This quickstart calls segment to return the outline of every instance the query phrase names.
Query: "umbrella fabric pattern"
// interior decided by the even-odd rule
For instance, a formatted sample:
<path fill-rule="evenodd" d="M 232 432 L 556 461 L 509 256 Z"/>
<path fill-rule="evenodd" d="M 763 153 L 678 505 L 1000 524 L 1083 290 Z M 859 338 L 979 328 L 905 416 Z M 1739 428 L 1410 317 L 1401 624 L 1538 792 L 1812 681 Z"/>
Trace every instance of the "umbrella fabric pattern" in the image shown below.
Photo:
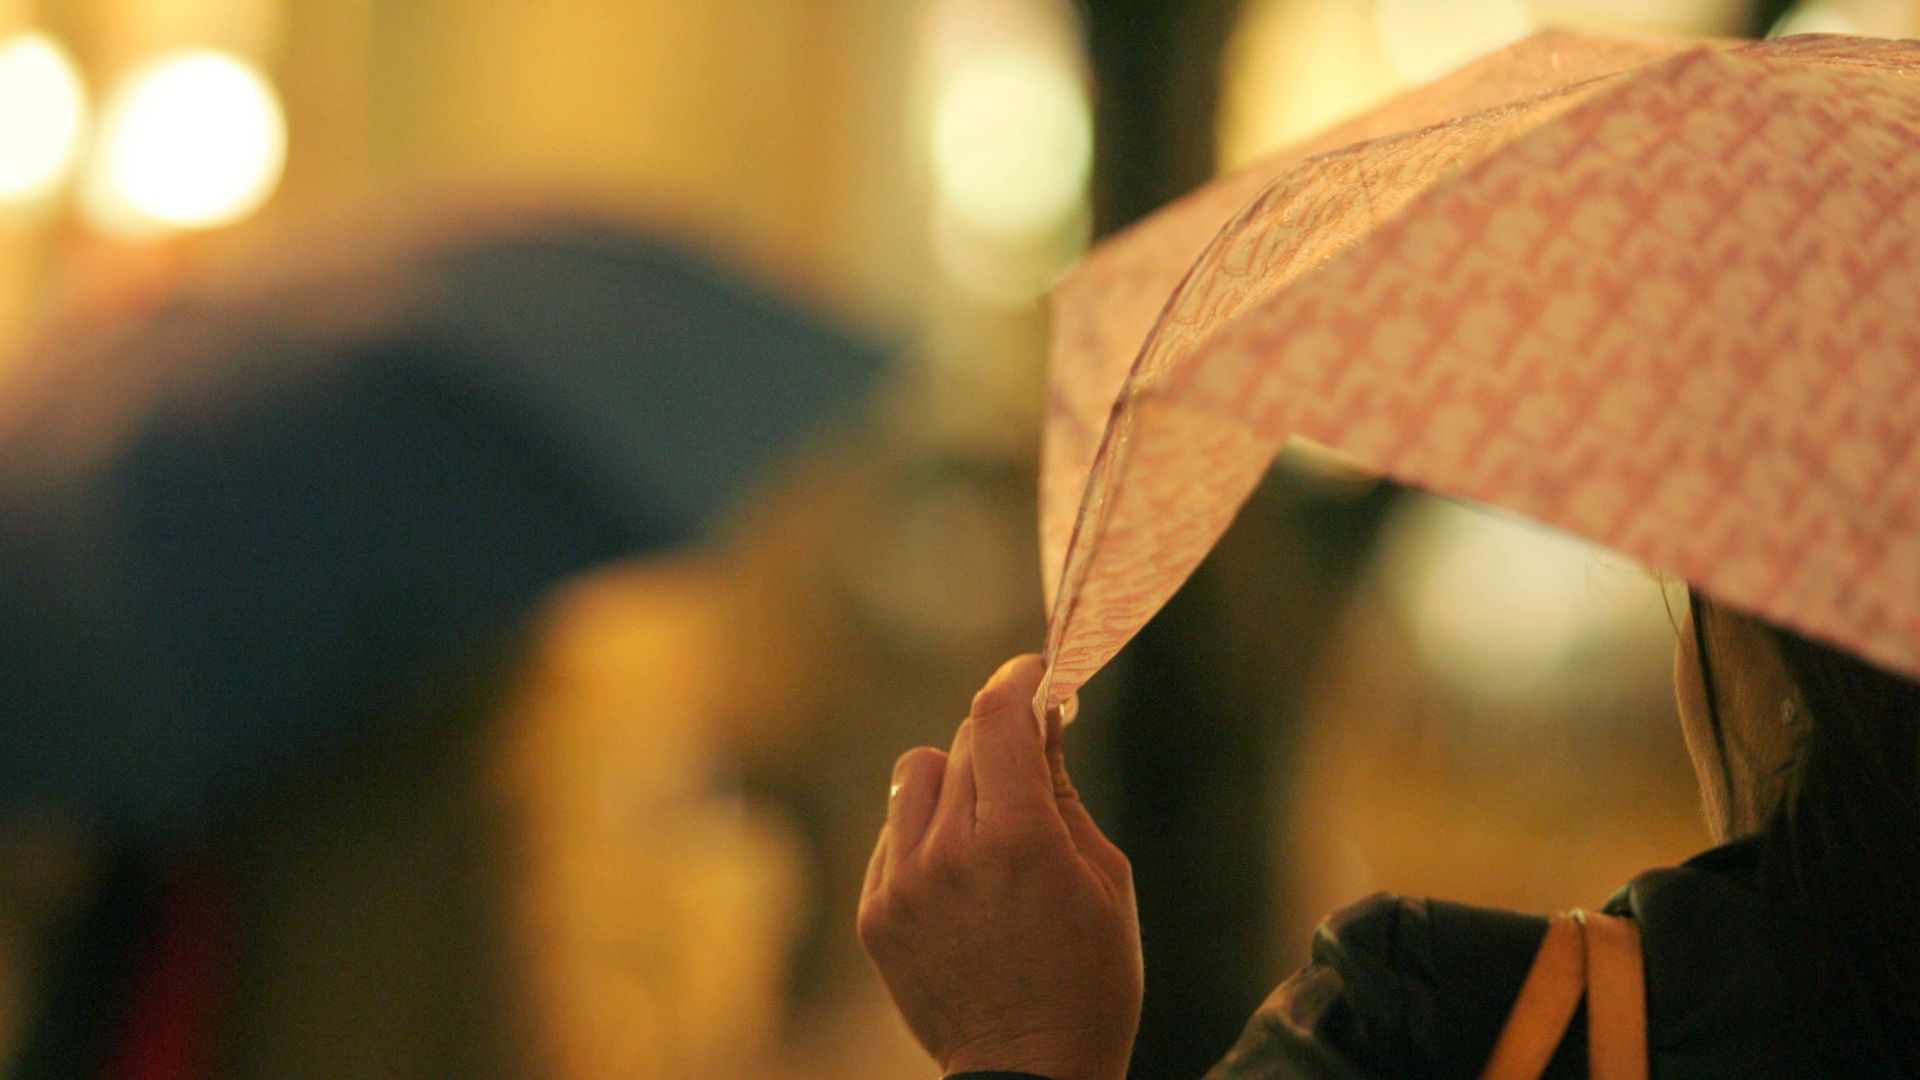
<path fill-rule="evenodd" d="M 1525 82 L 1554 75 L 1541 50 L 1557 54 L 1574 81 L 1445 122 L 1306 158 L 1284 154 L 1266 168 L 1268 182 L 1223 225 L 1195 262 L 1178 241 L 1204 216 L 1205 192 L 1122 236 L 1061 291 L 1042 513 L 1052 598 L 1044 704 L 1062 703 L 1115 653 L 1190 575 L 1289 438 L 1311 439 L 1404 483 L 1497 506 L 1605 545 L 1684 578 L 1720 600 L 1903 672 L 1920 674 L 1920 381 L 1913 238 L 1920 224 L 1920 44 L 1820 36 L 1691 48 L 1633 63 L 1634 48 L 1558 35 L 1516 46 Z M 1097 319 L 1152 325 L 1122 378 L 1112 336 L 1076 331 Z M 1186 275 L 1148 318 L 1139 307 L 1179 267 Z M 1383 114 L 1419 118 L 1419 90 Z M 1085 431 L 1103 432 L 1089 461 Z M 1437 86 L 1460 99 L 1457 77 Z"/>
<path fill-rule="evenodd" d="M 1046 432 L 1042 498 L 1043 562 L 1048 603 L 1053 599 L 1078 503 L 1111 408 L 1162 303 L 1180 284 L 1193 255 L 1282 172 L 1310 158 L 1372 140 L 1415 131 L 1549 93 L 1671 55 L 1687 46 L 1683 42 L 1597 39 L 1560 31 L 1545 31 L 1491 55 L 1196 190 L 1092 251 L 1055 292 L 1053 327 L 1053 420 Z"/>

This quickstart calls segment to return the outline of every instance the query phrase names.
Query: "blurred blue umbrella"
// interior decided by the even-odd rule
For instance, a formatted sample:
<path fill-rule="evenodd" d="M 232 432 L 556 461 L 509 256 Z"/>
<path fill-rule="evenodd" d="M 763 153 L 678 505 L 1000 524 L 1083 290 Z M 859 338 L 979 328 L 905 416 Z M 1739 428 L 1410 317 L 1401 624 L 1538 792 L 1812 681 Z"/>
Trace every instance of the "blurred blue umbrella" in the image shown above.
<path fill-rule="evenodd" d="M 249 781 L 351 736 L 428 665 L 505 622 L 558 580 L 610 560 L 694 540 L 798 434 L 850 400 L 879 367 L 878 354 L 802 311 L 665 242 L 597 220 L 552 216 L 466 230 L 243 300 L 182 299 L 133 324 L 96 330 L 45 353 L 0 406 L 0 810 L 50 807 L 141 829 L 192 824 L 244 797 Z"/>

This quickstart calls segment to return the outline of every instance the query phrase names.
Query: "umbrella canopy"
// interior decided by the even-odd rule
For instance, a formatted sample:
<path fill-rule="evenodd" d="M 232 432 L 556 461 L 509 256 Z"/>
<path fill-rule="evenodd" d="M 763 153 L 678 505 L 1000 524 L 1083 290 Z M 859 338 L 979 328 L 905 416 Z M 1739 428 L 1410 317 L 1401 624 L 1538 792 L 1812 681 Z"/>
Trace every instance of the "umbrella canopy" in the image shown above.
<path fill-rule="evenodd" d="M 0 808 L 48 805 L 141 827 L 198 821 L 215 802 L 243 800 L 242 784 L 367 725 L 407 680 L 507 619 L 557 580 L 618 558 L 696 539 L 787 444 L 851 398 L 879 367 L 879 354 L 798 308 L 671 244 L 600 220 L 546 214 L 421 234 L 321 271 L 216 299 L 184 297 L 131 324 L 98 328 L 47 349 L 0 401 Z"/>
<path fill-rule="evenodd" d="M 1823 36 L 1670 49 L 1552 34 L 1533 39 L 1395 102 L 1344 130 L 1371 141 L 1279 158 L 1176 205 L 1111 242 L 1060 290 L 1041 512 L 1051 606 L 1045 703 L 1062 703 L 1168 599 L 1201 560 L 1289 438 L 1317 441 L 1399 481 L 1514 511 L 1678 574 L 1718 599 L 1905 673 L 1920 676 L 1920 273 L 1920 44 Z"/>

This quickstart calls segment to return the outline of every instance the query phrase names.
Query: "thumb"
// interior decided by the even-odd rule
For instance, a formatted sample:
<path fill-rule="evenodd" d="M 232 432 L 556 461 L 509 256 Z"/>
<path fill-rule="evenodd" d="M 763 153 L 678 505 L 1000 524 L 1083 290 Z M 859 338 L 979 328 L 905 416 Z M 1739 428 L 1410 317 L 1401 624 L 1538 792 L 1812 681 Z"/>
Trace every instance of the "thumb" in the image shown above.
<path fill-rule="evenodd" d="M 993 821 L 1015 824 L 1043 819 L 1050 808 L 1049 770 L 1040 753 L 1043 744 L 1035 727 L 1030 704 L 1043 670 L 1038 657 L 1030 654 L 1005 663 L 973 701 L 968 722 L 973 731 L 973 762 L 978 798 L 973 810 L 977 824 Z"/>

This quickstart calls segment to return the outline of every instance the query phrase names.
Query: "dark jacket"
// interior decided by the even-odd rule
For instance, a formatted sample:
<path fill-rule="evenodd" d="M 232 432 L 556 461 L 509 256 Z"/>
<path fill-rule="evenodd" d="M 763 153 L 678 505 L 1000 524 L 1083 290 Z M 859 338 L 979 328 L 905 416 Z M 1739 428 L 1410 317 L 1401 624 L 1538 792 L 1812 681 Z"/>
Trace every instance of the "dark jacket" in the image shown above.
<path fill-rule="evenodd" d="M 1317 929 L 1309 965 L 1283 983 L 1257 1011 L 1235 1047 L 1205 1080 L 1321 1080 L 1325 1078 L 1478 1077 L 1548 926 L 1546 917 L 1380 893 L 1338 912 Z M 1832 1022 L 1808 1023 L 1800 1000 L 1808 980 L 1796 974 L 1797 932 L 1759 889 L 1760 843 L 1752 838 L 1713 849 L 1676 868 L 1645 872 L 1612 897 L 1602 910 L 1635 918 L 1641 932 L 1647 984 L 1649 1046 L 1653 1080 L 1881 1077 L 1889 1072 L 1865 1059 L 1865 1033 L 1841 1030 Z M 1556 1080 L 1585 1077 L 1586 1039 L 1584 1012 L 1576 1015 L 1544 1076 Z M 979 1080 L 1025 1080 L 1024 1074 L 977 1074 Z"/>
<path fill-rule="evenodd" d="M 1206 1080 L 1276 1080 L 1283 1077 L 1475 1077 L 1482 1070 L 1547 927 L 1545 918 L 1450 903 L 1375 895 L 1334 915 L 1317 930 L 1310 965 L 1286 981 L 1258 1010 L 1234 1049 Z M 1797 1027 L 1793 934 L 1758 888 L 1759 843 L 1743 840 L 1705 853 L 1677 868 L 1642 873 L 1606 903 L 1604 911 L 1633 917 L 1641 929 L 1646 970 L 1652 1075 L 1660 1080 L 1865 1075 L 1830 1057 L 1829 1040 Z M 1549 1078 L 1585 1077 L 1585 1015 L 1577 1015 L 1546 1073 Z"/>

